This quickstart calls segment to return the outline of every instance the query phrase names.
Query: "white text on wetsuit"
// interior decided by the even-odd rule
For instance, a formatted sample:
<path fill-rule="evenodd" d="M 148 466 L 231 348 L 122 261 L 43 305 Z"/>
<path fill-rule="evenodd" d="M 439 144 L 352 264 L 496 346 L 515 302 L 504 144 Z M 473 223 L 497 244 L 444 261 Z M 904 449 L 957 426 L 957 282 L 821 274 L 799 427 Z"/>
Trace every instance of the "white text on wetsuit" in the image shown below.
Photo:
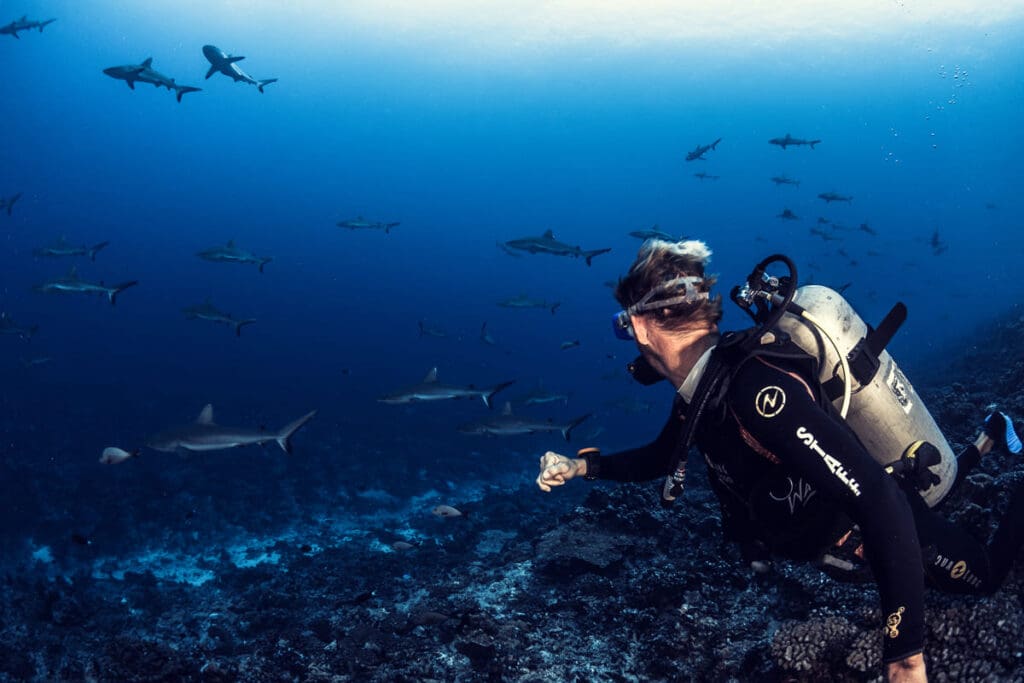
<path fill-rule="evenodd" d="M 834 475 L 848 487 L 852 491 L 855 496 L 859 496 L 861 492 L 858 484 L 855 479 L 851 478 L 841 463 L 822 449 L 812 433 L 808 431 L 805 427 L 801 426 L 796 430 L 796 436 L 811 450 L 821 456 L 826 465 Z"/>

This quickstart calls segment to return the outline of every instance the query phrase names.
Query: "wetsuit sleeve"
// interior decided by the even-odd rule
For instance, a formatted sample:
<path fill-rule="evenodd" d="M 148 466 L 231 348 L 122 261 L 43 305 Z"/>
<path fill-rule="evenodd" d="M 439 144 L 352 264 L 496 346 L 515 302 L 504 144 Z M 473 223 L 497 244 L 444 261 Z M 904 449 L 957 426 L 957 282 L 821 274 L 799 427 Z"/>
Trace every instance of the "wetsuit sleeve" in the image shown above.
<path fill-rule="evenodd" d="M 672 465 L 671 461 L 682 432 L 682 423 L 677 414 L 677 404 L 674 404 L 668 420 L 656 440 L 644 446 L 619 452 L 598 458 L 597 479 L 625 482 L 649 481 L 667 475 Z"/>
<path fill-rule="evenodd" d="M 728 405 L 740 427 L 743 438 L 755 450 L 774 458 L 801 475 L 822 495 L 829 498 L 860 527 L 866 554 L 878 587 L 883 613 L 883 659 L 892 662 L 922 651 L 924 634 L 923 575 L 922 559 L 909 503 L 896 482 L 874 460 L 844 422 L 817 402 L 814 393 L 821 390 L 816 383 L 806 382 L 799 374 L 774 365 L 769 360 L 754 358 L 743 365 L 732 382 Z"/>

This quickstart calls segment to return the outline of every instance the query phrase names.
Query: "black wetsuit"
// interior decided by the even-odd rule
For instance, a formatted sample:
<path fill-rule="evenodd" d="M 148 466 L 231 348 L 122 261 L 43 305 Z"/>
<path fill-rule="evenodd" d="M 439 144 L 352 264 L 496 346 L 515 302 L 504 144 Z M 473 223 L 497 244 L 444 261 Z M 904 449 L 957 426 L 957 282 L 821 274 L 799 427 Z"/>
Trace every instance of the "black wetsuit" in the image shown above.
<path fill-rule="evenodd" d="M 877 584 L 883 612 L 884 660 L 889 663 L 922 651 L 924 632 L 924 579 L 947 591 L 980 593 L 994 591 L 1003 580 L 1024 537 L 1024 489 L 1019 489 L 993 542 L 988 549 L 927 507 L 917 491 L 884 471 L 822 394 L 813 359 L 754 357 L 742 363 L 732 377 L 727 394 L 712 414 L 704 417 L 696 429 L 696 444 L 706 461 L 712 488 L 721 503 L 724 535 L 746 549 L 765 547 L 771 554 L 792 559 L 819 559 L 857 525 L 866 559 Z M 673 456 L 682 434 L 686 404 L 678 397 L 669 420 L 653 444 L 592 460 L 595 478 L 619 481 L 647 481 L 668 475 L 673 466 Z"/>

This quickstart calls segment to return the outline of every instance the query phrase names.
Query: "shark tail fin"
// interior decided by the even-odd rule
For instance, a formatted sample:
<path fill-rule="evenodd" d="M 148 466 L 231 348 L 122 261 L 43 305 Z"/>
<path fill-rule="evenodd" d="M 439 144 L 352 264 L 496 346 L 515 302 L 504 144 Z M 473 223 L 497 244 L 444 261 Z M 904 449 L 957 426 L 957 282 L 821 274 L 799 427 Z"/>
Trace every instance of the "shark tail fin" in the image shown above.
<path fill-rule="evenodd" d="M 279 80 L 276 78 L 261 80 L 257 82 L 257 86 L 260 93 L 264 93 L 264 86 L 268 85 L 278 81 Z"/>
<path fill-rule="evenodd" d="M 33 325 L 26 329 L 24 336 L 22 337 L 26 340 L 30 340 L 39 330 L 39 325 Z"/>
<path fill-rule="evenodd" d="M 493 398 L 496 394 L 514 383 L 515 379 L 511 381 L 504 382 L 494 387 L 487 393 L 482 395 L 482 399 L 487 408 L 492 408 L 492 402 Z"/>
<path fill-rule="evenodd" d="M 123 291 L 138 284 L 138 281 L 129 281 L 117 285 L 109 289 L 107 293 L 111 305 L 116 305 L 116 297 Z"/>
<path fill-rule="evenodd" d="M 815 149 L 815 145 L 821 142 L 820 138 L 817 140 L 812 140 L 808 143 L 811 149 Z"/>
<path fill-rule="evenodd" d="M 592 266 L 592 258 L 599 255 L 610 252 L 612 250 L 609 248 L 604 248 L 606 249 L 601 249 L 584 252 L 587 266 Z"/>
<path fill-rule="evenodd" d="M 275 439 L 278 444 L 286 454 L 291 454 L 292 448 L 290 440 L 293 435 L 318 413 L 315 409 L 282 428 Z"/>
<path fill-rule="evenodd" d="M 18 200 L 21 196 L 20 192 L 7 200 L 6 208 L 8 216 L 10 216 L 14 205 Z"/>
<path fill-rule="evenodd" d="M 263 273 L 264 266 L 268 263 L 272 261 L 272 257 L 266 257 L 260 259 L 258 265 L 258 269 L 259 273 Z"/>
<path fill-rule="evenodd" d="M 242 327 L 256 322 L 256 319 L 243 319 L 245 320 L 236 321 L 234 325 L 235 325 L 235 332 L 237 337 L 240 337 Z"/>
<path fill-rule="evenodd" d="M 399 225 L 400 225 L 400 222 L 391 222 L 385 224 L 385 234 L 389 234 L 390 233 L 390 229 Z"/>
<path fill-rule="evenodd" d="M 109 241 L 104 241 L 93 246 L 88 249 L 88 255 L 91 261 L 95 261 L 96 254 L 105 247 L 109 245 Z"/>
<path fill-rule="evenodd" d="M 592 416 L 592 413 L 588 413 L 574 420 L 561 431 L 563 436 L 568 443 L 570 440 L 571 432 L 578 426 Z"/>
<path fill-rule="evenodd" d="M 188 86 L 175 86 L 176 94 L 176 100 L 180 103 L 184 94 L 201 91 L 201 88 L 194 87 Z"/>
<path fill-rule="evenodd" d="M 561 304 L 561 302 L 556 302 L 550 307 L 550 311 L 552 315 L 554 315 Z"/>

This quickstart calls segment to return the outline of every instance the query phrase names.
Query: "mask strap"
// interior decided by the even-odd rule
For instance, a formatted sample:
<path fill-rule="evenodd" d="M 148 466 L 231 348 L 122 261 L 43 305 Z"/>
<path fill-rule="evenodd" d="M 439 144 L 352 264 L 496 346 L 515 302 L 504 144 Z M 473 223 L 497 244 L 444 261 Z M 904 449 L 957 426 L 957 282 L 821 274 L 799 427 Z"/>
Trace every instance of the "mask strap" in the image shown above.
<path fill-rule="evenodd" d="M 650 310 L 667 307 L 682 303 L 695 303 L 709 298 L 709 294 L 705 292 L 698 292 L 694 284 L 703 282 L 702 278 L 694 276 L 682 276 L 666 282 L 650 291 L 638 302 L 626 310 L 632 316 Z M 680 295 L 666 299 L 652 302 L 650 301 L 654 296 L 676 288 L 681 285 L 685 287 L 685 294 Z"/>

